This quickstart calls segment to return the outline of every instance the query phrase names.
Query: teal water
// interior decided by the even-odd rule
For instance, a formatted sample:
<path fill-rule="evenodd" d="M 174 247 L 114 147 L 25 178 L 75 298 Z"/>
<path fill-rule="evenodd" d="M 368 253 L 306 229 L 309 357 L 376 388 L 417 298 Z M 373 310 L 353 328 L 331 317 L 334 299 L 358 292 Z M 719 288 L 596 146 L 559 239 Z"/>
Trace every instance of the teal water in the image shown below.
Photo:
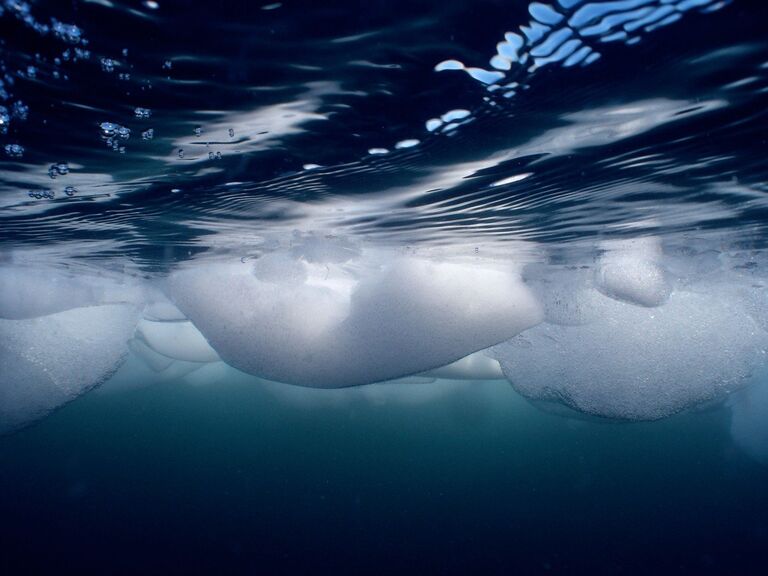
<path fill-rule="evenodd" d="M 683 573 L 759 573 L 758 566 L 768 551 L 768 472 L 734 450 L 729 431 L 729 412 L 723 408 L 676 416 L 657 422 L 623 424 L 550 415 L 531 406 L 503 382 L 448 383 L 448 391 L 422 402 L 406 401 L 404 395 L 364 399 L 357 391 L 292 390 L 293 396 L 276 396 L 275 386 L 235 378 L 210 387 L 193 387 L 180 381 L 135 390 L 87 394 L 33 427 L 0 439 L 0 504 L 5 572 L 17 574 L 18 566 L 93 570 L 110 566 L 108 573 L 211 573 L 299 573 L 358 570 L 374 573 L 508 573 L 519 568 L 529 573 L 569 573 L 587 569 L 594 574 L 642 573 L 648 565 Z"/>

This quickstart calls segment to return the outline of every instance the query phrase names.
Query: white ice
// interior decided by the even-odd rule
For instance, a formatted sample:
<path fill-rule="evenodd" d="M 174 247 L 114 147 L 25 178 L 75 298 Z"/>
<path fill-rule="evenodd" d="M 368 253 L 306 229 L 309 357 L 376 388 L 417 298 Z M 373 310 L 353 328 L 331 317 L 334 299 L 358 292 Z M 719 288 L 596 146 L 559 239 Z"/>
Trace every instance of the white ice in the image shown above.
<path fill-rule="evenodd" d="M 664 306 L 649 308 L 627 304 L 599 295 L 595 296 L 599 318 L 592 323 L 581 326 L 566 326 L 544 323 L 494 348 L 505 374 L 519 392 L 531 399 L 560 402 L 585 413 L 619 419 L 644 420 L 659 419 L 703 402 L 722 398 L 742 385 L 754 369 L 765 362 L 768 336 L 729 294 L 675 291 Z"/>
<path fill-rule="evenodd" d="M 264 270 L 258 263 L 202 264 L 173 274 L 169 279 L 170 295 L 182 312 L 193 321 L 224 361 L 241 370 L 270 380 L 317 387 L 342 387 L 388 380 L 440 367 L 506 339 L 541 321 L 540 307 L 510 262 L 482 261 L 449 262 L 406 256 L 393 256 L 380 265 L 350 272 L 332 263 L 308 263 L 304 258 L 278 260 L 277 255 Z"/>
<path fill-rule="evenodd" d="M 7 432 L 33 422 L 104 381 L 117 369 L 127 354 L 127 342 L 137 322 L 137 310 L 132 305 L 106 305 L 94 307 L 82 307 L 32 319 L 14 320 L 0 320 L 0 433 Z"/>

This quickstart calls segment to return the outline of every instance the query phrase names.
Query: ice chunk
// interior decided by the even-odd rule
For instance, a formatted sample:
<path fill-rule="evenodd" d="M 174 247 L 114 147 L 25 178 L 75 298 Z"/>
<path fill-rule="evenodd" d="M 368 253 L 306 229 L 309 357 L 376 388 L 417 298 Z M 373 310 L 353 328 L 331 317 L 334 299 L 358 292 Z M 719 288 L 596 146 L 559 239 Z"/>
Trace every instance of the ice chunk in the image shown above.
<path fill-rule="evenodd" d="M 94 287 L 73 276 L 54 269 L 50 269 L 13 265 L 11 266 L 0 266 L 0 318 L 9 319 L 21 319 L 38 317 L 74 308 L 96 304 L 97 298 Z"/>
<path fill-rule="evenodd" d="M 591 268 L 584 266 L 561 266 L 537 263 L 527 266 L 524 271 L 523 278 L 543 306 L 545 321 L 554 324 L 569 326 L 583 325 L 594 321 L 598 318 L 597 301 L 602 297 L 595 292 L 593 280 L 594 272 Z"/>
<path fill-rule="evenodd" d="M 424 376 L 430 376 L 435 378 L 455 380 L 488 380 L 503 379 L 504 376 L 498 361 L 490 357 L 483 351 L 480 351 L 469 355 L 448 365 L 423 373 Z"/>
<path fill-rule="evenodd" d="M 742 301 L 748 313 L 764 330 L 768 331 L 768 289 L 765 285 L 759 284 L 755 284 L 748 288 L 744 288 L 741 292 Z"/>
<path fill-rule="evenodd" d="M 729 398 L 729 405 L 731 409 L 731 434 L 734 441 L 746 454 L 758 462 L 768 465 L 768 379 L 764 379 L 760 382 L 756 382 Z"/>
<path fill-rule="evenodd" d="M 143 313 L 144 318 L 151 321 L 175 321 L 186 320 L 186 318 L 178 309 L 175 305 L 167 301 L 156 301 L 147 305 Z"/>
<path fill-rule="evenodd" d="M 196 369 L 183 377 L 184 382 L 193 386 L 200 387 L 216 384 L 225 379 L 233 369 L 223 362 L 219 361 L 205 364 Z"/>
<path fill-rule="evenodd" d="M 104 381 L 117 369 L 127 353 L 127 342 L 136 324 L 137 310 L 131 305 L 107 305 L 103 306 L 78 308 L 32 319 L 16 320 L 0 320 L 0 433 L 8 432 L 32 422 Z"/>
<path fill-rule="evenodd" d="M 639 238 L 638 239 L 618 241 L 603 244 L 606 251 L 601 257 L 596 278 L 597 288 L 604 294 L 615 299 L 646 307 L 661 306 L 669 297 L 671 287 L 664 270 L 659 263 L 661 256 L 661 247 L 657 238 Z"/>
<path fill-rule="evenodd" d="M 100 304 L 127 303 L 137 304 L 143 300 L 144 296 L 141 285 L 126 277 L 86 275 L 76 276 L 66 271 L 50 266 L 5 265 L 0 267 L 0 319 L 25 319 L 43 316 L 75 308 Z"/>
<path fill-rule="evenodd" d="M 541 321 L 540 307 L 511 264 L 480 261 L 465 263 L 431 261 L 423 258 L 400 257 L 368 270 L 359 281 L 356 276 L 339 273 L 327 265 L 316 265 L 322 276 L 309 269 L 306 281 L 297 283 L 295 274 L 271 275 L 269 281 L 259 278 L 250 265 L 208 264 L 177 272 L 169 278 L 170 294 L 183 313 L 192 320 L 225 361 L 238 369 L 271 380 L 318 387 L 341 387 L 388 380 L 442 366 L 504 340 Z"/>
<path fill-rule="evenodd" d="M 208 343 L 205 338 L 195 326 L 190 321 L 180 321 L 158 322 L 142 319 L 138 324 L 136 331 L 138 336 L 156 353 L 173 359 L 199 363 L 214 362 L 220 359 L 217 353 Z"/>
<path fill-rule="evenodd" d="M 622 303 L 600 296 L 599 308 L 600 318 L 593 323 L 577 327 L 542 324 L 494 348 L 493 352 L 501 364 L 505 374 L 519 392 L 531 399 L 557 401 L 589 414 L 631 420 L 647 420 L 661 418 L 703 402 L 720 398 L 741 386 L 756 366 L 765 361 L 766 333 L 730 298 L 719 293 L 708 294 L 678 291 L 673 293 L 665 306 L 651 309 Z"/>
<path fill-rule="evenodd" d="M 164 356 L 156 352 L 146 344 L 143 340 L 136 338 L 132 338 L 128 343 L 131 352 L 137 357 L 141 359 L 145 364 L 155 372 L 160 372 L 168 368 L 173 361 L 170 357 Z"/>

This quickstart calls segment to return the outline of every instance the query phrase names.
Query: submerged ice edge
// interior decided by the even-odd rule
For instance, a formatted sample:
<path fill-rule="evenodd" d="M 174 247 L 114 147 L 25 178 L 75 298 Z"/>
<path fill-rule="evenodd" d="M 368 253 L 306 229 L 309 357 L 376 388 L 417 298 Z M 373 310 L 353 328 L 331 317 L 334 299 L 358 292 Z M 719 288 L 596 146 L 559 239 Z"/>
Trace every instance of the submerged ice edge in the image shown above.
<path fill-rule="evenodd" d="M 198 384 L 225 380 L 229 375 L 246 372 L 260 379 L 317 388 L 347 387 L 394 380 L 415 385 L 435 379 L 508 379 L 516 391 L 534 402 L 556 403 L 595 416 L 626 420 L 654 420 L 703 404 L 721 401 L 752 381 L 765 364 L 768 347 L 768 256 L 762 251 L 720 250 L 709 244 L 672 246 L 650 237 L 600 243 L 586 256 L 567 259 L 544 247 L 536 258 L 520 247 L 492 257 L 465 250 L 419 252 L 354 243 L 342 238 L 309 235 L 295 237 L 254 259 L 224 258 L 190 261 L 160 280 L 110 274 L 73 274 L 9 259 L 0 269 L 0 428 L 7 432 L 34 421 L 104 381 L 128 358 L 156 383 L 183 377 Z"/>

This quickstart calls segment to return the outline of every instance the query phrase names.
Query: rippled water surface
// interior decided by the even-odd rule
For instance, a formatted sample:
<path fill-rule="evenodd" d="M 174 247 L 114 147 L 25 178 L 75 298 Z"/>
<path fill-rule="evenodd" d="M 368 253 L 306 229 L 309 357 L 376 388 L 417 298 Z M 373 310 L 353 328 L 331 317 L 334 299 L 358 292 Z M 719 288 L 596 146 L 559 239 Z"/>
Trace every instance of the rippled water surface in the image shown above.
<path fill-rule="evenodd" d="M 242 1 L 0 0 L 0 515 L 0 566 L 11 575 L 66 569 L 119 573 L 430 573 L 761 574 L 768 548 L 768 245 L 768 5 L 758 0 L 347 1 L 254 3 Z"/>

